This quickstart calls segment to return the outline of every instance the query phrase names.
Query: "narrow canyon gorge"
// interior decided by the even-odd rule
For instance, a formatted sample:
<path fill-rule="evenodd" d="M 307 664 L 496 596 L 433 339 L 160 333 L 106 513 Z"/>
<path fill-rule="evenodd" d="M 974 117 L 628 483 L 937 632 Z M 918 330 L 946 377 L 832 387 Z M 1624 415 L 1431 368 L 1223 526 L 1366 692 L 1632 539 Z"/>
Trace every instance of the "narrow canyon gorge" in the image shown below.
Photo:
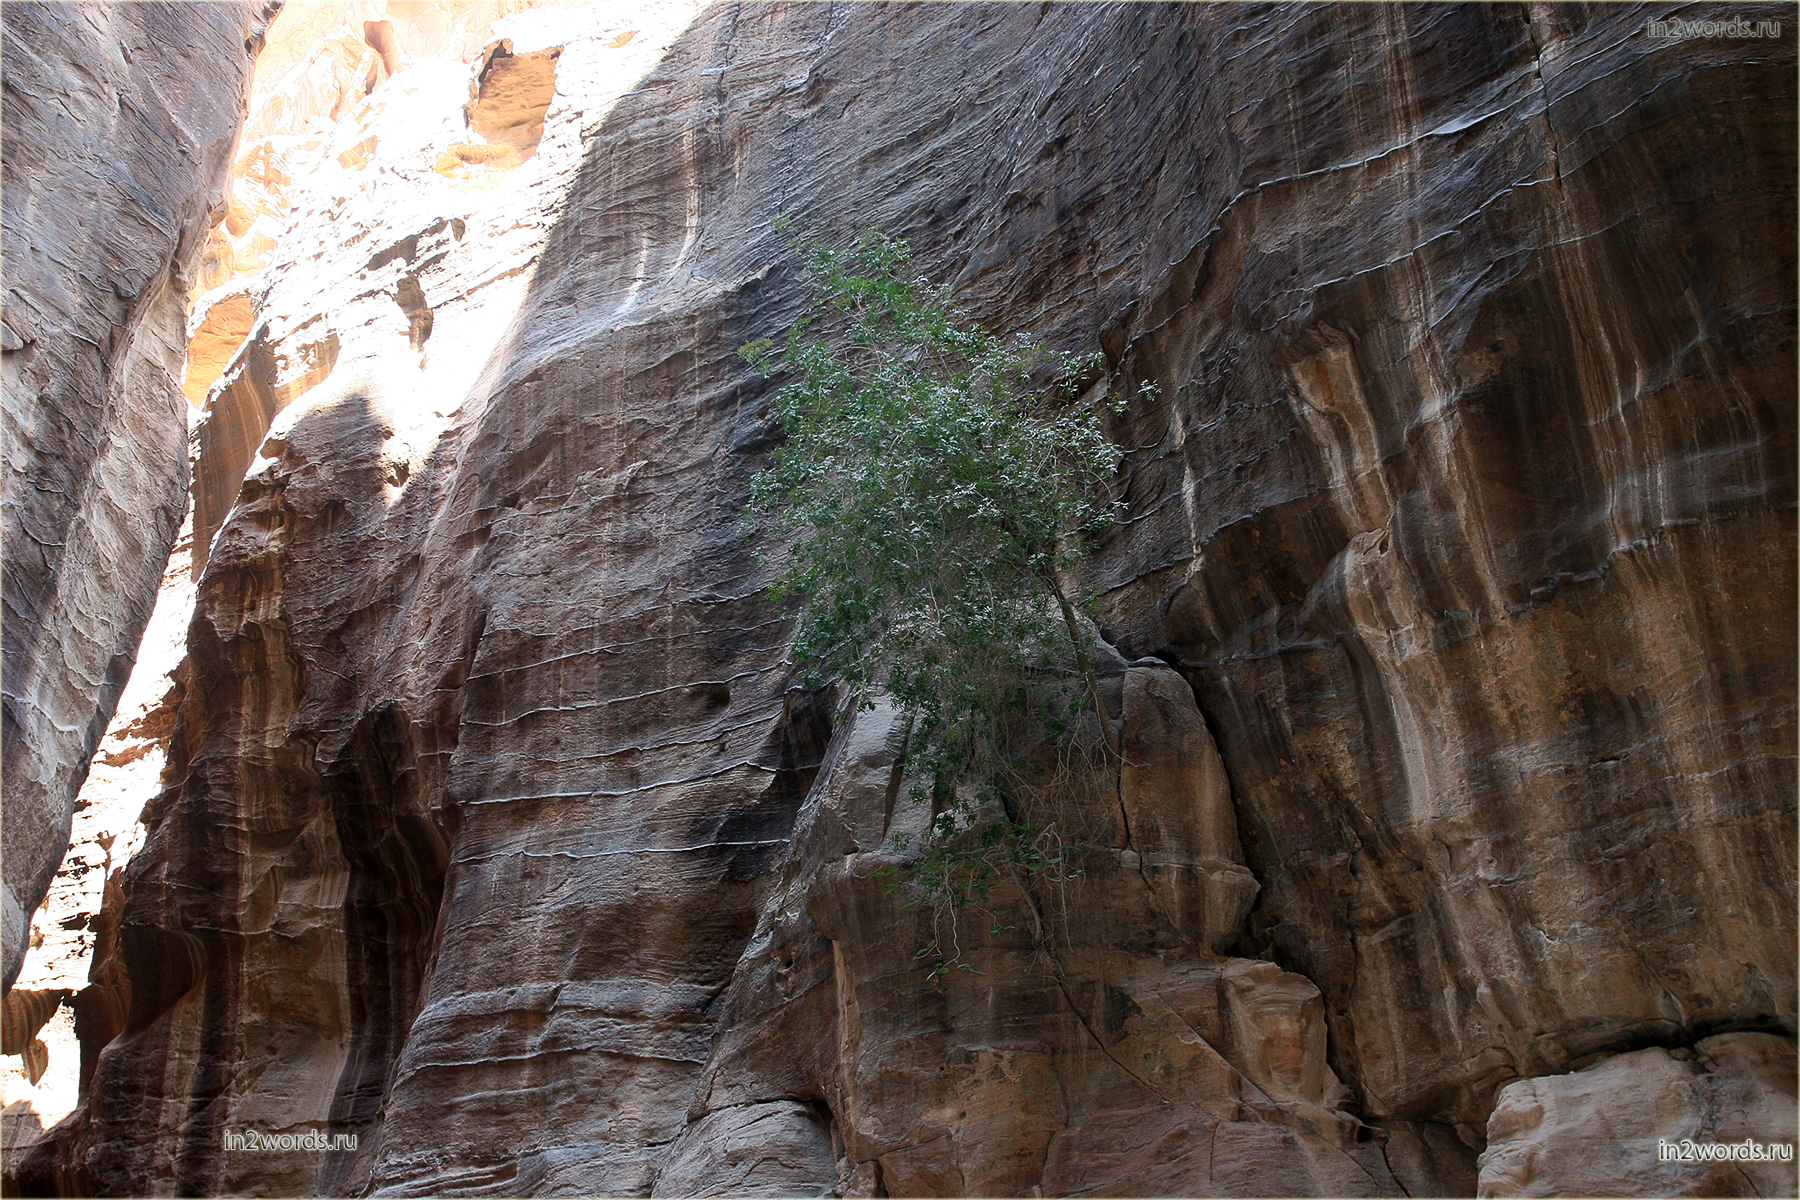
<path fill-rule="evenodd" d="M 3 57 L 4 701 L 5 1194 L 51 1196 L 1792 1196 L 1796 1183 L 1796 37 L 1791 4 L 708 3 L 703 0 L 5 0 Z M 786 225 L 838 246 L 871 229 L 911 244 L 916 269 L 988 330 L 1102 358 L 1120 516 L 1069 584 L 1095 598 L 1081 630 L 1121 764 L 1078 763 L 1059 782 L 1072 870 L 1004 878 L 990 918 L 920 902 L 918 864 L 939 837 L 906 712 L 878 691 L 812 685 L 771 587 L 786 548 L 748 500 L 785 438 L 765 379 L 738 352 L 793 326 L 809 295 Z M 1789 1151 L 1685 1162 L 1658 1148 L 1687 1141 Z"/>

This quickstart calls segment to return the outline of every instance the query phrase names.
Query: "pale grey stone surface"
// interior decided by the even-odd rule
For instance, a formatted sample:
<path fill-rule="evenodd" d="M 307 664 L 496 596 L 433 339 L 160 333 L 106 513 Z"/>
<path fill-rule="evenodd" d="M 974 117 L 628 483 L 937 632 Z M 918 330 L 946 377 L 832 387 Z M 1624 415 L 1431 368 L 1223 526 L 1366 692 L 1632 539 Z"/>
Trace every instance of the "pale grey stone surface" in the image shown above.
<path fill-rule="evenodd" d="M 24 928 L 67 849 L 73 801 L 127 678 L 183 513 L 187 474 L 185 406 L 180 389 L 189 272 L 222 201 L 264 14 L 261 3 L 23 3 L 4 6 L 4 331 L 0 341 L 4 402 L 4 858 L 5 978 L 9 987 L 22 962 Z"/>

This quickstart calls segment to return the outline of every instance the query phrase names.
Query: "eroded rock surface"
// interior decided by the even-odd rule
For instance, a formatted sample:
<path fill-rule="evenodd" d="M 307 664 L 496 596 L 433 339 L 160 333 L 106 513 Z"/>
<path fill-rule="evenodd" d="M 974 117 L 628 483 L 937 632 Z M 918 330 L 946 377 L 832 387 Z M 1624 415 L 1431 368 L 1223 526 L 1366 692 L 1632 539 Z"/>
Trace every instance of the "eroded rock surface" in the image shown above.
<path fill-rule="evenodd" d="M 336 0 L 295 5 L 273 24 L 234 166 L 227 217 L 208 239 L 189 319 L 186 395 L 204 413 L 196 444 L 193 496 L 196 530 L 195 575 L 204 570 L 210 547 L 276 414 L 332 374 L 341 349 L 338 325 L 368 333 L 384 324 L 366 311 L 368 299 L 400 305 L 412 350 L 423 350 L 433 328 L 433 306 L 416 273 L 405 271 L 359 290 L 344 290 L 391 260 L 408 264 L 432 216 L 459 241 L 466 217 L 442 218 L 441 186 L 419 177 L 421 143 L 432 143 L 439 171 L 458 175 L 458 184 L 484 190 L 509 179 L 505 170 L 455 171 L 463 162 L 444 147 L 501 151 L 503 168 L 519 165 L 519 149 L 508 141 L 490 147 L 450 98 L 464 86 L 478 91 L 485 71 L 464 60 L 498 53 L 518 40 L 541 42 L 526 57 L 554 59 L 567 32 L 586 28 L 581 19 L 535 8 L 539 0 L 476 0 L 454 3 L 398 3 L 390 13 L 388 0 Z M 535 123 L 534 145 L 554 90 L 554 72 L 511 115 Z M 400 239 L 389 254 L 376 254 L 366 267 L 333 253 L 372 236 Z M 345 201 L 372 195 L 394 210 L 371 220 L 371 209 L 344 211 Z M 371 175 L 399 167 L 399 186 L 365 188 Z"/>
<path fill-rule="evenodd" d="M 333 331 L 334 367 L 278 413 L 221 513 L 200 593 L 170 778 L 127 879 L 119 943 L 132 1009 L 59 1160 L 69 1185 L 96 1191 L 661 1194 L 1467 1193 L 1500 1088 L 1609 1052 L 1756 1031 L 1790 1046 L 1794 1027 L 1793 40 L 1648 39 L 1649 8 L 740 5 L 630 36 L 598 19 L 556 34 L 555 90 L 533 158 L 468 127 L 469 69 L 394 74 L 329 162 L 384 165 L 371 188 L 325 178 L 269 258 L 258 329 L 231 376 Z M 776 438 L 765 386 L 734 355 L 799 311 L 799 271 L 768 222 L 784 211 L 809 233 L 905 236 L 985 321 L 1108 354 L 1118 377 L 1163 388 L 1117 420 L 1127 512 L 1095 570 L 1133 766 L 1095 816 L 1090 869 L 1037 901 L 1040 922 L 966 930 L 968 971 L 930 980 L 917 954 L 939 932 L 876 872 L 903 861 L 892 835 L 922 826 L 887 719 L 801 690 L 741 516 L 750 476 Z M 226 1155 L 224 1129 L 357 1131 L 356 1154 Z M 641 53 L 655 71 L 633 86 L 613 56 Z"/>
<path fill-rule="evenodd" d="M 1496 1088 L 1606 1049 L 1687 1042 L 1721 1028 L 1794 1032 L 1794 617 L 1767 598 L 1788 591 L 1794 576 L 1793 293 L 1768 272 L 1791 261 L 1793 124 L 1762 105 L 1793 58 L 1792 42 L 1663 42 L 1643 35 L 1644 11 L 1533 7 L 1454 19 L 1443 10 L 1396 10 L 1352 32 L 1321 12 L 1287 27 L 1307 45 L 1249 36 L 1232 61 L 1306 93 L 1316 108 L 1248 100 L 1219 118 L 1232 171 L 1201 237 L 1171 248 L 1165 284 L 1110 334 L 1127 360 L 1171 380 L 1166 409 L 1133 414 L 1119 435 L 1135 449 L 1127 497 L 1136 519 L 1113 547 L 1106 607 L 1123 643 L 1181 663 L 1219 740 L 1251 866 L 1263 884 L 1251 942 L 1321 986 L 1332 1025 L 1333 1062 L 1375 1116 L 1450 1120 L 1477 1142 Z M 1377 108 L 1325 98 L 1395 95 Z"/>
<path fill-rule="evenodd" d="M 4 371 L 4 798 L 7 847 L 4 869 L 4 967 L 8 987 L 20 970 L 26 926 L 68 847 L 72 803 L 129 675 L 184 508 L 187 431 L 181 395 L 184 314 L 192 270 L 211 224 L 224 215 L 224 192 L 255 53 L 269 14 L 260 3 L 13 3 L 4 8 L 5 294 L 0 369 Z"/>
<path fill-rule="evenodd" d="M 234 163 L 226 220 L 210 234 L 195 280 L 195 298 L 230 284 L 236 276 L 259 271 L 285 233 L 305 184 L 329 154 L 353 170 L 367 165 L 375 145 L 372 135 L 336 145 L 339 123 L 355 119 L 361 103 L 390 77 L 420 59 L 462 63 L 489 43 L 496 20 L 538 7 L 545 0 L 293 0 L 271 26 L 260 58 L 253 98 Z"/>
<path fill-rule="evenodd" d="M 667 1154 L 651 1194 L 907 1195 L 1140 1194 L 1209 1195 L 1396 1195 L 1430 1190 L 1390 1169 L 1381 1134 L 1341 1107 L 1348 1096 L 1326 1062 L 1326 1028 L 1318 988 L 1273 963 L 1218 956 L 1207 947 L 1225 923 L 1239 924 L 1251 900 L 1228 810 L 1209 809 L 1192 786 L 1139 789 L 1121 806 L 1103 780 L 1088 815 L 1101 817 L 1075 877 L 1059 882 L 1043 872 L 1014 872 L 986 904 L 955 911 L 911 906 L 905 866 L 925 839 L 931 812 L 900 778 L 906 724 L 889 706 L 856 714 L 801 815 L 775 891 L 719 1008 L 717 1045 L 691 1123 Z M 1200 785 L 1213 750 L 1184 683 L 1159 662 L 1128 668 L 1122 684 L 1126 761 L 1166 767 L 1190 759 Z M 766 1135 L 765 1158 L 747 1163 L 738 1131 L 753 1124 Z M 936 974 L 920 949 L 933 943 L 955 958 Z"/>
<path fill-rule="evenodd" d="M 110 926 L 116 925 L 124 866 L 143 842 L 139 818 L 146 798 L 155 795 L 182 686 L 178 678 L 195 597 L 189 570 L 190 538 L 181 537 L 171 555 L 152 617 L 137 651 L 135 666 L 75 801 L 67 851 L 32 922 L 27 954 L 15 987 L 67 992 L 70 998 L 40 1031 L 47 1058 L 43 1076 L 0 1074 L 0 1103 L 4 1103 L 6 1163 L 9 1170 L 54 1124 L 74 1109 L 101 1046 L 121 1029 L 126 1008 L 121 965 L 110 951 Z"/>
<path fill-rule="evenodd" d="M 1791 1039 L 1756 1033 L 1734 1033 L 1703 1039 L 1690 1051 L 1653 1048 L 1620 1055 L 1573 1073 L 1518 1081 L 1503 1088 L 1488 1126 L 1488 1145 L 1480 1160 L 1480 1196 L 1630 1195 L 1635 1196 L 1788 1196 L 1800 1190 L 1794 1161 L 1679 1159 L 1673 1154 L 1704 1154 L 1684 1144 L 1752 1143 L 1759 1147 L 1793 1146 L 1796 1128 L 1794 1043 Z"/>

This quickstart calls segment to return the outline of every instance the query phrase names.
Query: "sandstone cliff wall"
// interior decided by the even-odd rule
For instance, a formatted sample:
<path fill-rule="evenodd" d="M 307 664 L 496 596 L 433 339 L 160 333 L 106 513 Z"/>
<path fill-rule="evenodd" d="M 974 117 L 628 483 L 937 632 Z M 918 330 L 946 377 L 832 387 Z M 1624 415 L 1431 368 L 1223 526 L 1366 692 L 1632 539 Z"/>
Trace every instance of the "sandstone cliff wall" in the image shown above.
<path fill-rule="evenodd" d="M 1438 1114 L 1480 1131 L 1495 1085 L 1636 1042 L 1674 1044 L 1726 1027 L 1793 1030 L 1794 704 L 1793 530 L 1793 293 L 1786 282 L 1794 123 L 1778 114 L 1791 46 L 1659 41 L 1642 35 L 1644 11 L 1531 7 L 1457 16 L 1433 8 L 1370 18 L 1366 32 L 1338 34 L 1343 15 L 1317 13 L 1296 47 L 1233 59 L 1293 86 L 1227 123 L 1248 161 L 1204 235 L 1113 335 L 1142 372 L 1173 375 L 1169 411 L 1131 415 L 1133 522 L 1115 549 L 1107 607 L 1124 646 L 1167 654 L 1193 682 L 1231 774 L 1249 859 L 1264 885 L 1252 941 L 1320 984 L 1332 1017 L 1335 1060 L 1375 1115 Z M 1372 116 L 1365 100 L 1403 94 Z"/>
<path fill-rule="evenodd" d="M 169 779 L 127 880 L 118 956 L 130 975 L 130 1015 L 59 1149 L 64 1184 L 98 1191 L 670 1194 L 1439 1193 L 1489 1188 L 1569 1188 L 1594 1162 L 1568 1146 L 1584 1096 L 1733 1095 L 1775 1130 L 1794 1036 L 1793 41 L 1648 39 L 1650 7 L 726 6 L 705 9 L 615 104 L 622 30 L 574 24 L 507 51 L 559 51 L 536 156 L 508 157 L 459 123 L 473 75 L 417 80 L 391 101 L 418 107 L 374 188 L 323 185 L 274 256 L 258 324 L 269 351 L 336 336 L 331 373 L 273 418 L 202 577 Z M 1098 809 L 1085 876 L 1012 902 L 1046 922 L 967 931 L 970 970 L 930 981 L 916 959 L 929 919 L 885 886 L 912 811 L 893 716 L 800 690 L 740 517 L 748 480 L 775 438 L 766 387 L 734 357 L 737 344 L 784 328 L 799 306 L 797 267 L 768 224 L 779 212 L 826 236 L 885 229 L 999 328 L 1034 328 L 1163 391 L 1116 422 L 1128 515 L 1098 563 L 1111 694 L 1141 767 Z M 228 1155 L 222 1132 L 357 1131 L 356 1154 Z M 318 254 L 326 293 L 279 268 Z M 246 352 L 245 388 L 280 384 Z"/>
<path fill-rule="evenodd" d="M 256 3 L 132 4 L 27 2 L 4 8 L 4 317 L 0 329 L 0 368 L 4 373 L 4 792 L 6 839 L 3 898 L 6 984 L 19 974 L 25 929 L 68 845 L 73 800 L 127 678 L 182 516 L 187 472 L 185 407 L 180 400 L 188 279 L 210 226 L 224 215 L 223 191 L 267 12 Z"/>

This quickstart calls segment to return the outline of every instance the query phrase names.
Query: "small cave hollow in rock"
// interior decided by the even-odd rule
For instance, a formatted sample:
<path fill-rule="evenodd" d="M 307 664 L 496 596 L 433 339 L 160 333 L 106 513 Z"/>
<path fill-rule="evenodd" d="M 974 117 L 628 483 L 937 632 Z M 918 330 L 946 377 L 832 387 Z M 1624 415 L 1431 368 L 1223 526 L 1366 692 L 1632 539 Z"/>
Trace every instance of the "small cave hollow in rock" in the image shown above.
<path fill-rule="evenodd" d="M 545 114 L 556 92 L 557 63 L 562 52 L 561 47 L 515 54 L 510 41 L 503 40 L 491 49 L 472 86 L 472 97 L 467 109 L 468 127 L 490 144 L 509 147 L 523 159 L 534 153 L 543 135 Z"/>

